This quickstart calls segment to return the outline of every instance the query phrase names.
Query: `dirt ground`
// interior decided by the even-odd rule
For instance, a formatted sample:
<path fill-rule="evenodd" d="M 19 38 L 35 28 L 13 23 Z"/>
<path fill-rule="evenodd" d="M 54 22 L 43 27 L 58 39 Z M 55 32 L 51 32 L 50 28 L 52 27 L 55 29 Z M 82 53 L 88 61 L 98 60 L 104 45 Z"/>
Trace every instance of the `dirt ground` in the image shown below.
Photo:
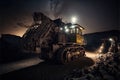
<path fill-rule="evenodd" d="M 74 69 L 78 68 L 80 69 L 86 67 L 92 66 L 94 63 L 94 62 L 91 58 L 85 57 L 81 57 L 81 58 L 73 62 L 69 63 L 65 65 L 55 64 L 49 61 L 50 62 L 44 62 L 37 64 L 37 65 L 26 68 L 11 72 L 8 73 L 3 75 L 0 75 L 0 80 L 64 80 L 64 76 L 67 74 L 68 74 Z"/>

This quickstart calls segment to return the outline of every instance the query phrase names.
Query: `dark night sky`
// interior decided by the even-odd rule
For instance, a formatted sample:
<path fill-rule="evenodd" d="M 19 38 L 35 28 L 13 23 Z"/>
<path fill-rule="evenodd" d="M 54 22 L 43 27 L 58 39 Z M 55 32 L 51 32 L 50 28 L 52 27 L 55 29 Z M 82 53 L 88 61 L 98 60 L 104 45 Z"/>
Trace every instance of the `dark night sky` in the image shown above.
<path fill-rule="evenodd" d="M 16 24 L 19 23 L 23 23 L 27 25 L 31 25 L 32 23 L 32 13 L 35 11 L 39 11 L 44 13 L 53 19 L 54 19 L 52 15 L 52 10 L 54 10 L 50 8 L 50 1 L 60 1 L 55 9 L 57 13 L 55 14 L 58 16 L 63 18 L 63 21 L 68 22 L 70 22 L 70 20 L 72 16 L 76 16 L 78 19 L 77 23 L 78 23 L 84 27 L 86 29 L 84 33 L 90 33 L 102 31 L 117 29 L 120 27 L 119 24 L 119 4 L 118 0 L 0 0 L 0 34 L 7 33 L 13 34 L 21 36 L 23 35 L 26 29 L 26 28 L 21 27 Z M 54 5 L 54 3 L 51 4 Z"/>

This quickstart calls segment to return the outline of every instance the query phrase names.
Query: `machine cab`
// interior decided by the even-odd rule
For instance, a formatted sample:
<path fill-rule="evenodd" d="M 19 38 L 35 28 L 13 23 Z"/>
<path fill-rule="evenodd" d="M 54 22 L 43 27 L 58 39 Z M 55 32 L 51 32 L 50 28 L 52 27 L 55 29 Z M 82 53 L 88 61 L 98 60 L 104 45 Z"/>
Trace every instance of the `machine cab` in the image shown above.
<path fill-rule="evenodd" d="M 84 39 L 82 34 L 82 30 L 83 32 L 84 28 L 78 24 L 74 24 L 68 23 L 66 24 L 62 27 L 59 28 L 59 42 L 66 43 L 70 44 L 75 43 L 82 45 L 84 45 Z"/>

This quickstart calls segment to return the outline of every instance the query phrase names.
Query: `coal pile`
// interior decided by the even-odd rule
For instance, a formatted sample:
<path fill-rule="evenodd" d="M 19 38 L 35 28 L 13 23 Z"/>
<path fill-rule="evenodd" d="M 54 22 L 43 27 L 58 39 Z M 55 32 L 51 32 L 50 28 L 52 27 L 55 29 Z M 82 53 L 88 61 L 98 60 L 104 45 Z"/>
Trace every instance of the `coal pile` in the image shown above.
<path fill-rule="evenodd" d="M 97 58 L 95 65 L 92 66 L 87 68 L 79 69 L 75 69 L 69 74 L 65 75 L 64 80 L 119 80 L 120 72 L 120 62 L 119 64 L 120 60 L 120 52 L 116 53 L 109 52 L 109 53 L 104 54 L 100 56 L 98 57 L 100 58 Z"/>

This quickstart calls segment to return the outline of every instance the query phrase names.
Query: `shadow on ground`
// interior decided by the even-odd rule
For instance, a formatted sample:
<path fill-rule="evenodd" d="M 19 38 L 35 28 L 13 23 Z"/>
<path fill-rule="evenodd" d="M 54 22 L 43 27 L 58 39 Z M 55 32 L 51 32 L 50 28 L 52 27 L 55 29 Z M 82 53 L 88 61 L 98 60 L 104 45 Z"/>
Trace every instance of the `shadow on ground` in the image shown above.
<path fill-rule="evenodd" d="M 36 56 L 38 55 L 34 53 L 27 53 L 23 52 L 23 41 L 21 37 L 19 36 L 8 34 L 2 34 L 0 38 L 0 64 L 3 63 L 8 63 L 17 61 L 29 58 Z"/>
<path fill-rule="evenodd" d="M 2 80 L 63 80 L 65 74 L 69 74 L 73 69 L 80 68 L 80 69 L 91 66 L 94 64 L 94 61 L 91 59 L 87 57 L 81 57 L 80 59 L 72 62 L 65 65 L 55 64 L 53 62 L 49 61 L 40 63 L 34 66 L 33 66 L 23 69 L 11 72 L 8 73 L 3 75 L 0 75 L 1 79 Z"/>

